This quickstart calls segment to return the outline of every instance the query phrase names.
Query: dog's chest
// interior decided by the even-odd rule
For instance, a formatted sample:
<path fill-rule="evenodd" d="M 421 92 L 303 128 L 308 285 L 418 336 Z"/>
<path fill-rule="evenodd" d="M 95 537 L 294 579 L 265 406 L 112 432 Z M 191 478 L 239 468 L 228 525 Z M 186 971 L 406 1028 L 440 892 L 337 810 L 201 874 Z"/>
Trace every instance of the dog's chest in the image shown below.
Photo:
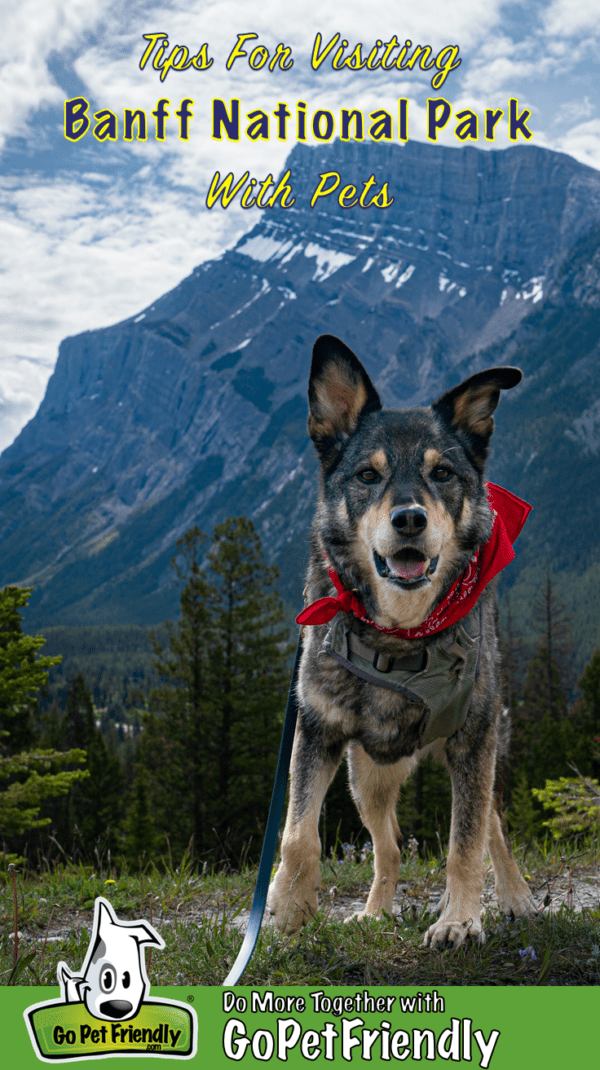
<path fill-rule="evenodd" d="M 341 614 L 327 630 L 309 640 L 302 677 L 303 699 L 318 716 L 329 733 L 358 741 L 375 762 L 383 764 L 397 761 L 439 738 L 448 738 L 461 728 L 467 716 L 479 667 L 480 634 L 474 635 L 461 626 L 446 641 L 408 658 L 390 659 L 371 650 L 353 635 Z"/>

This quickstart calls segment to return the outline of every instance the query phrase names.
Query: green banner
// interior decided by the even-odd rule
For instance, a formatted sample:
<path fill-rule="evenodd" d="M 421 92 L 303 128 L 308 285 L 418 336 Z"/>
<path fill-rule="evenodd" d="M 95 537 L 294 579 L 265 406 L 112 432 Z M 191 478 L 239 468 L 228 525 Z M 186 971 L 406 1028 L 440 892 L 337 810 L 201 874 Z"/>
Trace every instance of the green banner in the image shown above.
<path fill-rule="evenodd" d="M 55 1062 L 112 1057 L 111 1067 L 132 1067 L 124 1059 L 186 1058 L 185 1048 L 191 1041 L 187 1008 L 195 1010 L 198 1021 L 197 1052 L 189 1063 L 217 1070 L 240 1063 L 246 1066 L 286 1063 L 291 1067 L 384 1063 L 436 1062 L 506 1070 L 543 1066 L 545 1070 L 586 1067 L 597 1063 L 597 1024 L 599 997 L 596 988 L 442 987 L 435 989 L 365 987 L 343 988 L 155 988 L 136 1018 L 118 1025 L 91 1017 L 81 1003 L 42 1008 L 33 1006 L 59 995 L 58 989 L 25 987 L 4 988 L 0 992 L 3 1064 L 27 1068 L 40 1066 L 35 1044 L 28 1033 L 26 1018 L 33 1017 L 43 1060 Z"/>

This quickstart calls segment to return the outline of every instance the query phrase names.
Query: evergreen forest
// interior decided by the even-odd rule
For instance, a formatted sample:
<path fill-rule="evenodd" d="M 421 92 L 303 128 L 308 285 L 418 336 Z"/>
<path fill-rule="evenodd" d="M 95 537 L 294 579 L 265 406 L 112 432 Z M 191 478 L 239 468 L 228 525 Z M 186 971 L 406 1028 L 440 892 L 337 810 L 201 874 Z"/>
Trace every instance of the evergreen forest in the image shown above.
<path fill-rule="evenodd" d="M 238 871 L 258 861 L 268 813 L 296 638 L 277 591 L 277 568 L 266 564 L 258 534 L 250 520 L 240 515 L 216 526 L 210 541 L 194 526 L 178 541 L 171 571 L 181 599 L 179 618 L 149 632 L 142 628 L 50 628 L 44 637 L 24 635 L 21 621 L 31 590 L 10 586 L 0 592 L 0 830 L 2 834 L 2 868 L 25 862 L 33 868 L 71 862 L 136 870 L 178 865 L 183 859 L 197 871 Z M 513 720 L 510 772 L 503 789 L 508 831 L 520 844 L 545 837 L 584 836 L 598 828 L 600 756 L 600 650 L 578 674 L 568 618 L 548 569 L 531 611 L 538 631 L 533 643 L 526 641 L 515 626 L 508 596 L 503 601 L 504 698 Z M 443 853 L 448 843 L 451 793 L 447 774 L 428 759 L 403 789 L 398 814 L 405 843 L 417 844 L 420 854 Z M 368 850 L 368 838 L 350 796 L 343 762 L 323 805 L 320 828 L 324 857 L 334 860 L 352 848 Z"/>

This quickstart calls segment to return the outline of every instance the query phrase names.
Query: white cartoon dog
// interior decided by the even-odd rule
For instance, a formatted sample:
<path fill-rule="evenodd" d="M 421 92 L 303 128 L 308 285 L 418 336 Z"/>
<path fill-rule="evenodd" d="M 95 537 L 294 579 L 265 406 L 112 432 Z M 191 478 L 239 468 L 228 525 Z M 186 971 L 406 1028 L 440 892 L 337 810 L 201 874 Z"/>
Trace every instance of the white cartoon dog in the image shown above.
<path fill-rule="evenodd" d="M 99 896 L 95 901 L 95 913 L 89 947 L 80 974 L 73 974 L 64 962 L 59 963 L 57 970 L 63 1000 L 68 1003 L 83 1002 L 93 1017 L 109 1021 L 130 1019 L 136 1015 L 149 987 L 144 958 L 143 945 L 148 944 L 162 949 L 166 944 L 153 927 L 145 921 L 119 921 L 110 902 Z"/>

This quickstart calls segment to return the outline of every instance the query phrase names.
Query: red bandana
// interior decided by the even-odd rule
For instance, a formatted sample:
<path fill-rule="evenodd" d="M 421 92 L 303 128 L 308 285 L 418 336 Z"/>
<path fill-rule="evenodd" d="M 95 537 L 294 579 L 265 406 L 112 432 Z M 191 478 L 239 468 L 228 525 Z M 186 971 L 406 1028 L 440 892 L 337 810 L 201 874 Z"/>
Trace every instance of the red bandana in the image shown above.
<path fill-rule="evenodd" d="M 520 533 L 531 510 L 531 506 L 505 489 L 488 482 L 486 489 L 494 520 L 491 535 L 485 544 L 476 551 L 463 574 L 454 582 L 444 599 L 430 615 L 417 627 L 406 629 L 400 628 L 388 629 L 380 626 L 366 617 L 365 607 L 353 594 L 345 589 L 338 575 L 330 567 L 329 575 L 338 593 L 336 597 L 326 597 L 319 599 L 304 609 L 296 618 L 297 623 L 303 625 L 317 625 L 328 623 L 339 612 L 352 612 L 358 619 L 387 634 L 404 638 L 421 638 L 445 629 L 466 616 L 475 605 L 483 590 L 490 580 L 514 559 L 513 544 Z"/>

